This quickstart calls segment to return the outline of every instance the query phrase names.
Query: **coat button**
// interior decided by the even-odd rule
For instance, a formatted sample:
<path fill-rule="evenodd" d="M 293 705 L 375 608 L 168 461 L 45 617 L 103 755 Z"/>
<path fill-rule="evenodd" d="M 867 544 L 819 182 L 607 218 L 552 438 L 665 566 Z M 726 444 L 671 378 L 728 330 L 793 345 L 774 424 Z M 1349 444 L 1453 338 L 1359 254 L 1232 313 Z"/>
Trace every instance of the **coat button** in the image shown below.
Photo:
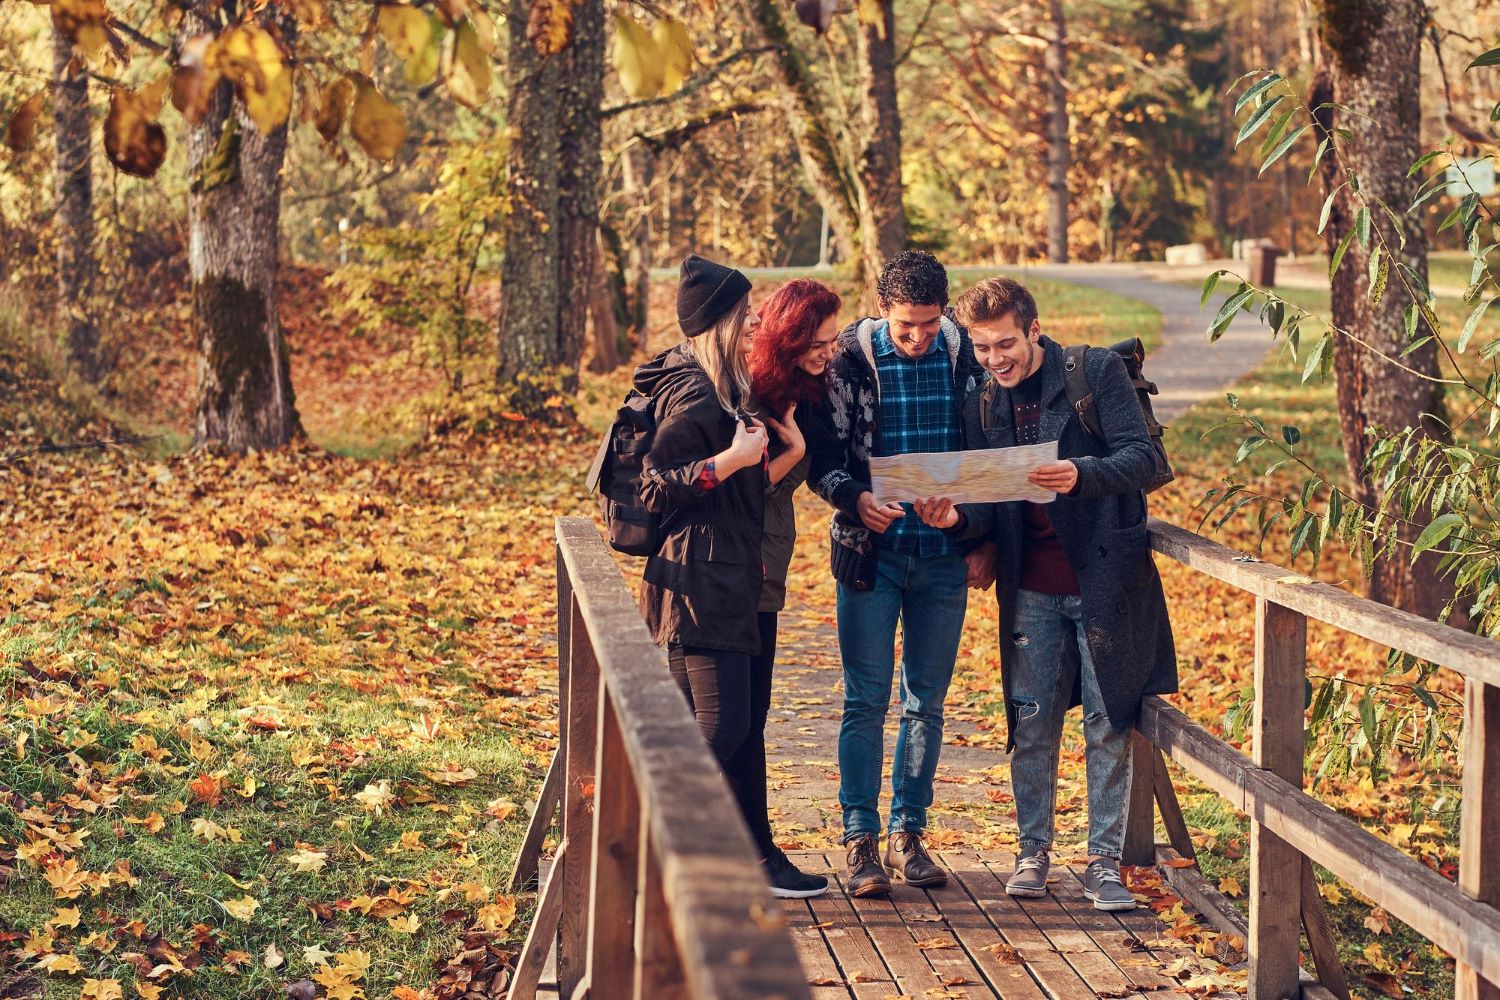
<path fill-rule="evenodd" d="M 1117 612 L 1122 615 L 1128 612 L 1127 604 L 1123 599 L 1117 605 Z"/>

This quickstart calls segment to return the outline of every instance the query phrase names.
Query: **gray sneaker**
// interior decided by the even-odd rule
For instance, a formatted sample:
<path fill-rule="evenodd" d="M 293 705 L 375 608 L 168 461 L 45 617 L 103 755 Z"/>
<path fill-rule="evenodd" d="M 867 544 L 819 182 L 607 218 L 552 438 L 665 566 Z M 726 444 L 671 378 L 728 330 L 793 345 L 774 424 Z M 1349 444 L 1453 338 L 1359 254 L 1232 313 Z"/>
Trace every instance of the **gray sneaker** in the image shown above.
<path fill-rule="evenodd" d="M 1132 894 L 1122 881 L 1118 862 L 1111 859 L 1100 859 L 1089 863 L 1084 874 L 1084 896 L 1093 902 L 1095 909 L 1103 911 L 1114 911 L 1133 910 L 1137 904 Z"/>
<path fill-rule="evenodd" d="M 1008 895 L 1020 897 L 1035 898 L 1044 896 L 1048 893 L 1047 877 L 1050 861 L 1047 849 L 1040 847 L 1027 848 L 1018 858 L 1015 871 L 1004 887 Z"/>

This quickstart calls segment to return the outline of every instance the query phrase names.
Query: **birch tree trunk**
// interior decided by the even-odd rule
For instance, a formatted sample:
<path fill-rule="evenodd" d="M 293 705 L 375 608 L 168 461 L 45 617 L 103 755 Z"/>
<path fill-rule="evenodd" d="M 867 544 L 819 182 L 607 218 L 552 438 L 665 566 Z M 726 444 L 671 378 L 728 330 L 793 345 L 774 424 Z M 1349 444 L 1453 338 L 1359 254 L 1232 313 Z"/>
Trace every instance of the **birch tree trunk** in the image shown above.
<path fill-rule="evenodd" d="M 87 74 L 72 67 L 73 45 L 61 32 L 53 30 L 55 83 L 53 95 L 54 108 L 57 257 L 56 291 L 58 316 L 69 359 L 84 379 L 95 381 L 102 375 L 96 305 L 93 298 L 99 270 L 94 253 L 94 229 L 91 164 L 92 152 L 91 120 L 88 102 Z"/>
<path fill-rule="evenodd" d="M 221 82 L 203 122 L 188 128 L 186 142 L 191 183 L 188 201 L 189 261 L 193 298 L 193 326 L 200 353 L 194 439 L 197 446 L 214 445 L 239 453 L 282 446 L 303 435 L 290 378 L 288 353 L 280 324 L 278 295 L 281 174 L 287 143 L 286 126 L 265 135 L 258 130 L 227 82 Z M 184 16 L 183 31 L 189 36 L 214 28 L 190 9 Z M 290 26 L 283 22 L 283 37 L 289 37 Z"/>
<path fill-rule="evenodd" d="M 1372 210 L 1371 250 L 1383 240 L 1391 256 L 1389 289 L 1377 304 L 1369 299 L 1369 252 L 1355 238 L 1331 284 L 1331 310 L 1334 324 L 1358 336 L 1370 349 L 1338 335 L 1333 339 L 1339 421 L 1354 494 L 1366 505 L 1380 504 L 1381 488 L 1363 468 L 1371 445 L 1368 429 L 1420 428 L 1434 436 L 1443 436 L 1443 386 L 1422 376 L 1437 376 L 1437 347 L 1432 341 L 1401 359 L 1408 372 L 1373 353 L 1397 358 L 1407 347 L 1403 310 L 1409 299 L 1397 274 L 1397 260 L 1426 276 L 1428 241 L 1418 218 L 1403 213 L 1414 197 L 1417 181 L 1406 174 L 1420 151 L 1420 33 L 1424 18 L 1422 0 L 1325 0 L 1321 11 L 1323 40 L 1327 53 L 1314 84 L 1312 106 L 1335 100 L 1353 111 L 1323 123 L 1351 130 L 1354 141 L 1344 146 L 1344 156 Z M 1442 609 L 1447 588 L 1436 574 L 1436 558 L 1424 557 L 1413 566 L 1400 550 L 1369 568 L 1371 598 L 1431 618 Z M 1360 203 L 1346 186 L 1335 200 L 1325 235 L 1331 252 L 1353 228 Z M 1326 194 L 1346 179 L 1331 155 L 1321 169 Z M 1377 203 L 1387 203 L 1401 220 L 1402 232 L 1398 233 Z M 1420 522 L 1402 533 L 1412 541 L 1421 528 Z"/>

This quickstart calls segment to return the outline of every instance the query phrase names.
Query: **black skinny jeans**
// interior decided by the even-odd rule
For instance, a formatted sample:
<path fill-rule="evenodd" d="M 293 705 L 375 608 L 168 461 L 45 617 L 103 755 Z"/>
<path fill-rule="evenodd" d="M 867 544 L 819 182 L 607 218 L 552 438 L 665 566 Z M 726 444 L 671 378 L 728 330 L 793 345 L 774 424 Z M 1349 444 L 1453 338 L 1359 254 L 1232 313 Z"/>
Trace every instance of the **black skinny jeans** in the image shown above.
<path fill-rule="evenodd" d="M 775 847 L 769 821 L 766 783 L 767 775 L 764 731 L 770 703 L 777 630 L 777 613 L 761 612 L 757 615 L 762 650 L 757 656 L 689 646 L 669 646 L 669 666 L 731 788 L 758 850 L 767 857 Z"/>

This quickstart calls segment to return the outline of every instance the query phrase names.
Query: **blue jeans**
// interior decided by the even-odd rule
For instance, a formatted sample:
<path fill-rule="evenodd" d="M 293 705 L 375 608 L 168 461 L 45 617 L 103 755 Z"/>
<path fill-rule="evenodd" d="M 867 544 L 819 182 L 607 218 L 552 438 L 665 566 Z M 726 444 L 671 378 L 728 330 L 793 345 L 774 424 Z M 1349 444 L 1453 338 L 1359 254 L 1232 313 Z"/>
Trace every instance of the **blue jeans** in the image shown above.
<path fill-rule="evenodd" d="M 891 697 L 896 626 L 901 623 L 903 652 L 900 680 L 901 714 L 891 781 L 892 797 L 890 831 L 924 831 L 942 741 L 944 701 L 955 664 L 967 602 L 967 562 L 959 554 L 925 557 L 880 551 L 874 588 L 862 592 L 840 583 L 837 589 L 838 634 L 842 659 L 845 695 L 838 747 L 844 840 L 880 832 L 879 796 L 883 766 L 883 728 Z"/>
<path fill-rule="evenodd" d="M 1079 669 L 1084 714 L 1090 855 L 1120 859 L 1124 834 L 1124 811 L 1129 785 L 1129 732 L 1115 732 L 1107 715 L 1084 632 L 1082 598 L 1019 590 L 1016 597 L 1015 649 L 1010 671 L 1011 702 L 1016 716 L 1011 773 L 1022 847 L 1052 847 L 1060 744 L 1063 724 Z M 1075 636 L 1080 655 L 1078 665 L 1064 653 L 1068 637 Z"/>

